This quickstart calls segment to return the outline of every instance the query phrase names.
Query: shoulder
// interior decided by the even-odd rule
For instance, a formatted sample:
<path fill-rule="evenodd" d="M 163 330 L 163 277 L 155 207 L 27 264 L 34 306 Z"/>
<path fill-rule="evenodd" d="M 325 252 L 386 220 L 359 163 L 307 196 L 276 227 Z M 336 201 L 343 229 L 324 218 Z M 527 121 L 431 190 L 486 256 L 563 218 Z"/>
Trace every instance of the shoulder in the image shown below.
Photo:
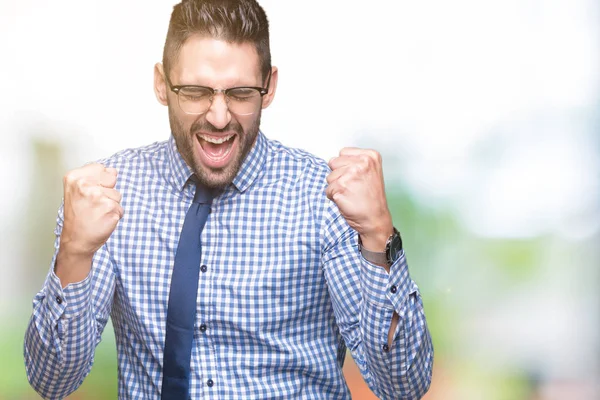
<path fill-rule="evenodd" d="M 322 223 L 337 218 L 337 206 L 326 197 L 327 177 L 331 171 L 327 162 L 323 159 L 305 150 L 286 146 L 275 140 L 268 140 L 269 148 L 267 162 L 267 175 L 286 188 L 286 196 L 292 196 L 296 202 L 302 202 L 310 208 L 314 218 Z"/>
<path fill-rule="evenodd" d="M 139 168 L 146 169 L 156 165 L 167 161 L 167 141 L 160 141 L 141 147 L 124 149 L 108 157 L 96 161 L 108 167 L 111 167 L 119 169 L 123 169 L 123 172 L 129 172 L 133 168 Z"/>
<path fill-rule="evenodd" d="M 267 164 L 270 169 L 276 170 L 280 173 L 288 175 L 294 175 L 300 178 L 308 179 L 315 183 L 324 183 L 327 176 L 331 171 L 326 161 L 307 151 L 299 148 L 295 148 L 284 145 L 278 141 L 268 139 L 268 155 Z"/>
<path fill-rule="evenodd" d="M 118 178 L 116 188 L 124 194 L 137 193 L 143 191 L 152 190 L 152 188 L 162 188 L 167 178 L 171 173 L 172 168 L 169 160 L 168 141 L 163 141 L 154 143 L 141 147 L 124 149 L 106 158 L 96 161 L 107 167 L 112 167 L 117 170 Z"/>

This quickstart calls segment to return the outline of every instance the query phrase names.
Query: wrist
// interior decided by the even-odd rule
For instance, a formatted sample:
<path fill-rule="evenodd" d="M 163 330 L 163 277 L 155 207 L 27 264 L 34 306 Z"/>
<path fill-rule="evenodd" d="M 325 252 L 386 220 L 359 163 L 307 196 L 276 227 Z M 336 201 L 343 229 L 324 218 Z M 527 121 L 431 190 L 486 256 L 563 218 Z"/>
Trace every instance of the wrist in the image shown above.
<path fill-rule="evenodd" d="M 60 239 L 59 254 L 60 254 L 71 259 L 91 259 L 97 250 L 88 242 L 76 238 L 82 236 L 73 231 L 73 233 L 65 227 L 61 233 Z"/>
<path fill-rule="evenodd" d="M 360 236 L 359 237 L 359 251 L 366 260 L 374 264 L 384 267 L 389 273 L 389 268 L 394 264 L 402 252 L 403 245 L 402 244 L 402 240 L 398 231 L 393 227 L 393 233 L 387 238 L 384 251 L 370 251 L 364 244 Z"/>
<path fill-rule="evenodd" d="M 366 233 L 359 233 L 362 244 L 363 247 L 370 251 L 375 252 L 384 252 L 386 247 L 387 242 L 390 236 L 394 233 L 394 229 L 393 225 L 390 220 L 389 224 L 385 224 L 377 228 Z"/>
<path fill-rule="evenodd" d="M 63 288 L 67 286 L 68 284 L 83 281 L 88 275 L 91 269 L 93 257 L 93 253 L 81 252 L 74 251 L 67 246 L 63 247 L 61 244 L 57 255 L 54 267 L 54 272 L 59 279 Z"/>
<path fill-rule="evenodd" d="M 83 262 L 92 261 L 94 253 L 90 253 L 85 251 L 80 251 L 74 248 L 68 247 L 61 244 L 56 259 L 58 265 L 58 261 L 64 261 L 68 264 L 79 264 Z"/>

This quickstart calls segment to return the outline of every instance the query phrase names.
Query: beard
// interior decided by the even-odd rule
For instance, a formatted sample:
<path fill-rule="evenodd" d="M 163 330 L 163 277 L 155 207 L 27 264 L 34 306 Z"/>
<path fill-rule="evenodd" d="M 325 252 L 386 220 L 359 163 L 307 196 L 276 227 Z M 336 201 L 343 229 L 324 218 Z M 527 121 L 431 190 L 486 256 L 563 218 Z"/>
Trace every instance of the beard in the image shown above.
<path fill-rule="evenodd" d="M 170 127 L 178 150 L 185 162 L 190 166 L 200 183 L 205 186 L 210 188 L 221 189 L 229 185 L 237 175 L 246 157 L 252 148 L 257 137 L 259 129 L 262 109 L 259 110 L 247 131 L 246 132 L 233 115 L 229 124 L 221 129 L 216 128 L 211 124 L 202 116 L 191 125 L 187 132 L 182 122 L 175 114 L 170 104 L 168 106 Z M 239 142 L 232 159 L 227 165 L 221 168 L 212 168 L 202 164 L 199 158 L 194 152 L 194 141 L 198 140 L 195 135 L 199 132 L 212 133 L 235 132 L 236 136 L 234 140 L 238 140 Z"/>

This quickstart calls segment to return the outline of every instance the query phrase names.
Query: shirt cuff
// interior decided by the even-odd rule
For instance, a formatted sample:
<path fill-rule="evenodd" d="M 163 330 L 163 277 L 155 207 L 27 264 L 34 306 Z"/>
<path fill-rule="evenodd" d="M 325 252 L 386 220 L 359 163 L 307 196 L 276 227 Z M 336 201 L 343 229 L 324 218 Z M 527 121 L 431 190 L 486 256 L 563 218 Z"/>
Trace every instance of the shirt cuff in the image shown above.
<path fill-rule="evenodd" d="M 52 269 L 49 275 L 46 298 L 48 308 L 55 321 L 62 319 L 68 319 L 76 317 L 85 311 L 89 305 L 90 297 L 89 293 L 91 281 L 89 274 L 83 281 L 69 284 L 63 289 L 60 280 Z"/>
<path fill-rule="evenodd" d="M 404 250 L 400 256 L 390 268 L 389 273 L 382 267 L 369 262 L 361 255 L 361 263 L 362 265 L 361 278 L 365 300 L 374 305 L 384 308 L 392 308 L 400 314 L 403 305 L 410 295 L 418 290 L 415 284 L 410 277 Z"/>

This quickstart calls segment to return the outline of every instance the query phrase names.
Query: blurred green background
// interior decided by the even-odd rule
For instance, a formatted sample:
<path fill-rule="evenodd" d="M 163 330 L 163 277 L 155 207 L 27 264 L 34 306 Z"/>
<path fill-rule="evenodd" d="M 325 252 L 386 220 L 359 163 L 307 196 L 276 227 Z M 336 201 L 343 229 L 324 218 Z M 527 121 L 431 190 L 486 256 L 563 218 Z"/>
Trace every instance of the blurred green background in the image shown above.
<path fill-rule="evenodd" d="M 412 276 L 420 287 L 435 348 L 434 380 L 425 400 L 600 399 L 600 273 L 600 157 L 599 4 L 592 0 L 518 1 L 430 0 L 417 3 L 374 0 L 368 8 L 351 2 L 307 0 L 301 10 L 281 1 L 260 1 L 270 16 L 273 58 L 281 73 L 277 100 L 263 115 L 263 131 L 270 137 L 329 159 L 343 146 L 354 145 L 378 149 L 383 154 L 388 198 L 396 226 L 402 231 Z M 0 321 L 0 399 L 37 399 L 26 380 L 22 354 L 24 332 L 31 312 L 31 300 L 43 283 L 51 259 L 56 212 L 62 198 L 62 177 L 67 170 L 125 148 L 168 138 L 167 112 L 153 102 L 152 64 L 159 60 L 172 2 L 67 1 L 56 4 L 33 0 L 0 2 L 0 54 L 14 55 L 2 67 L 0 110 L 0 166 L 3 187 L 0 199 Z M 109 326 L 98 349 L 92 373 L 71 399 L 116 399 L 117 375 L 114 335 Z M 345 371 L 355 399 L 372 399 L 349 356 Z"/>

